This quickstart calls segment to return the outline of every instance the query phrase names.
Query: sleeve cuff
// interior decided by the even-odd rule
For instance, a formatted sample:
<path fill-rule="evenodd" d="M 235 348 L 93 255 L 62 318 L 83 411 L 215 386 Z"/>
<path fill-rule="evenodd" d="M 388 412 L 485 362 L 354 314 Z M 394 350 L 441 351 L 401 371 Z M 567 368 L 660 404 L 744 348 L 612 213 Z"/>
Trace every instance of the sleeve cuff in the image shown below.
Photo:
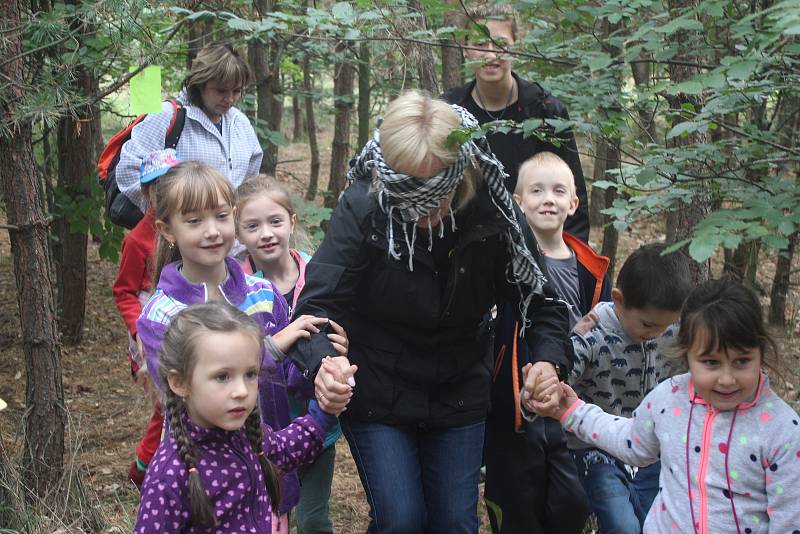
<path fill-rule="evenodd" d="M 323 411 L 315 399 L 310 401 L 309 400 L 308 412 L 323 428 L 327 432 L 333 428 L 338 422 L 338 417 Z"/>
<path fill-rule="evenodd" d="M 265 347 L 275 361 L 280 362 L 286 358 L 286 354 L 279 348 L 270 335 L 266 335 L 264 339 Z"/>

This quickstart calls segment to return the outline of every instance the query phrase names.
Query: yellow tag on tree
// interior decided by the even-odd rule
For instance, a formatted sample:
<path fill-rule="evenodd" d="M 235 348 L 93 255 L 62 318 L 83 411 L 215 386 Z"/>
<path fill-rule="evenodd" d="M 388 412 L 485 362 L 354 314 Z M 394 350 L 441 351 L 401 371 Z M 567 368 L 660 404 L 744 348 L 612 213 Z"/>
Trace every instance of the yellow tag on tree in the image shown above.
<path fill-rule="evenodd" d="M 160 66 L 148 66 L 133 77 L 130 81 L 130 111 L 132 115 L 138 115 L 148 113 L 156 113 L 162 111 L 161 84 L 161 70 Z M 136 68 L 131 68 L 132 72 Z"/>

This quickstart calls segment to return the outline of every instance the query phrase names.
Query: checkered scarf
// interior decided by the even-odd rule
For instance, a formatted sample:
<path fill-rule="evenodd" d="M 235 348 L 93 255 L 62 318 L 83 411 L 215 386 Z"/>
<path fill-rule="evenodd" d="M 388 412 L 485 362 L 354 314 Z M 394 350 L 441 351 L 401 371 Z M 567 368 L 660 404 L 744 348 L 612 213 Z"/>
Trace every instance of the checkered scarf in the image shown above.
<path fill-rule="evenodd" d="M 527 309 L 534 294 L 542 294 L 542 287 L 546 280 L 526 245 L 513 206 L 513 201 L 504 183 L 506 175 L 502 164 L 491 151 L 485 137 L 468 141 L 460 146 L 457 161 L 435 176 L 424 180 L 396 172 L 385 161 L 381 150 L 379 130 L 376 129 L 373 137 L 364 147 L 359 155 L 351 164 L 347 179 L 352 181 L 358 178 L 370 178 L 382 209 L 388 215 L 387 232 L 389 239 L 389 255 L 399 260 L 401 256 L 394 243 L 393 218 L 401 222 L 409 257 L 409 270 L 413 270 L 413 254 L 417 228 L 417 221 L 439 206 L 440 201 L 456 189 L 462 182 L 465 168 L 470 165 L 479 170 L 487 183 L 491 199 L 500 214 L 508 223 L 505 233 L 505 239 L 511 260 L 507 270 L 507 278 L 520 289 L 522 318 L 527 317 Z M 460 115 L 462 128 L 472 128 L 478 126 L 476 119 L 465 109 L 456 105 L 450 107 Z M 432 250 L 433 242 L 429 219 L 429 240 L 428 249 Z M 452 210 L 450 210 L 450 220 L 454 231 L 456 228 Z M 439 236 L 443 235 L 444 221 L 439 228 Z"/>

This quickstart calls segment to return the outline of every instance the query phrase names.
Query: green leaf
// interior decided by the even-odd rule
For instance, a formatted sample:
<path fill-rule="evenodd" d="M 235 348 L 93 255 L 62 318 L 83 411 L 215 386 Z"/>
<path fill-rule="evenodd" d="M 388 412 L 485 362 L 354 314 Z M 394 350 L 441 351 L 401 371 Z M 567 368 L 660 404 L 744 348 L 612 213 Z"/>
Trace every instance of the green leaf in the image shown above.
<path fill-rule="evenodd" d="M 592 71 L 599 70 L 603 69 L 609 66 L 613 61 L 610 55 L 606 54 L 599 54 L 589 60 L 587 64 Z"/>
<path fill-rule="evenodd" d="M 689 247 L 689 254 L 696 262 L 703 262 L 710 258 L 714 253 L 718 245 L 718 242 L 710 236 L 696 236 L 692 241 Z"/>
<path fill-rule="evenodd" d="M 675 137 L 682 136 L 686 136 L 691 133 L 695 132 L 699 128 L 700 124 L 690 121 L 684 121 L 674 126 L 668 133 L 666 137 L 667 139 L 671 139 Z"/>
<path fill-rule="evenodd" d="M 354 18 L 354 14 L 352 6 L 347 2 L 339 2 L 332 7 L 331 12 L 334 18 L 345 23 L 352 22 Z"/>
<path fill-rule="evenodd" d="M 759 62 L 755 60 L 743 60 L 732 64 L 728 67 L 727 72 L 728 77 L 732 79 L 739 79 L 744 80 L 749 79 L 759 64 Z"/>
<path fill-rule="evenodd" d="M 694 95 L 699 94 L 703 92 L 704 88 L 703 84 L 697 81 L 692 80 L 688 80 L 681 83 L 676 86 L 676 91 L 682 93 L 689 95 Z"/>

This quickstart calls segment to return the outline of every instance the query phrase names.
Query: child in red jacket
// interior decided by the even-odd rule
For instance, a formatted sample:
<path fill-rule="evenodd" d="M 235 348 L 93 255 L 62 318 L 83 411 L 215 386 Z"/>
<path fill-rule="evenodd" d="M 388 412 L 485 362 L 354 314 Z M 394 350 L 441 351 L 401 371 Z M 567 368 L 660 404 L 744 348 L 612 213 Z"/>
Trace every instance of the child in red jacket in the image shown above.
<path fill-rule="evenodd" d="M 129 348 L 128 353 L 132 376 L 149 393 L 150 386 L 147 373 L 144 369 L 144 356 L 141 344 L 137 334 L 136 322 L 141 312 L 142 307 L 151 294 L 152 268 L 155 240 L 155 226 L 154 211 L 150 208 L 143 218 L 125 237 L 122 242 L 118 272 L 113 288 L 114 301 L 129 331 Z M 140 489 L 148 465 L 160 443 L 163 420 L 159 404 L 155 397 L 151 397 L 153 404 L 153 412 L 144 434 L 136 449 L 136 459 L 132 462 L 127 478 Z M 151 153 L 140 165 L 140 181 L 145 198 L 149 199 L 150 185 L 170 168 L 179 162 L 174 149 L 167 149 Z"/>

